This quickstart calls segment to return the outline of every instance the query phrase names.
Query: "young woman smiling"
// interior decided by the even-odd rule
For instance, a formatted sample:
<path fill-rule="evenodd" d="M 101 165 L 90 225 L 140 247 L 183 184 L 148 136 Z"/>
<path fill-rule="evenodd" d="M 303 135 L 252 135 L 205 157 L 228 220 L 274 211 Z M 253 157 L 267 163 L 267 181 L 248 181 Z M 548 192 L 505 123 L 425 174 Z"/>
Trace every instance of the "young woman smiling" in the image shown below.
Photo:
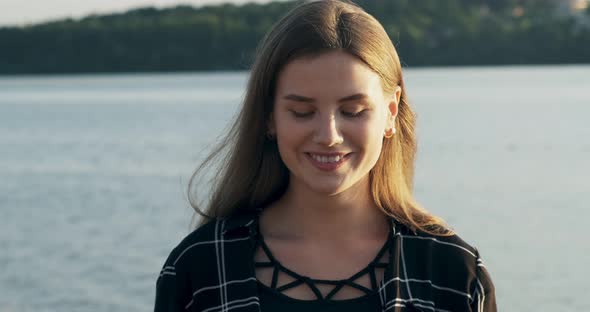
<path fill-rule="evenodd" d="M 157 281 L 155 311 L 321 311 L 496 311 L 494 287 L 477 250 L 450 231 L 443 221 L 419 206 L 411 194 L 415 151 L 414 116 L 407 99 L 399 58 L 383 27 L 372 17 L 354 4 L 331 0 L 300 4 L 275 25 L 263 41 L 252 69 L 243 106 L 234 126 L 214 152 L 199 169 L 198 173 L 221 157 L 211 197 L 203 212 L 193 199 L 193 207 L 202 215 L 201 224 L 172 251 Z"/>

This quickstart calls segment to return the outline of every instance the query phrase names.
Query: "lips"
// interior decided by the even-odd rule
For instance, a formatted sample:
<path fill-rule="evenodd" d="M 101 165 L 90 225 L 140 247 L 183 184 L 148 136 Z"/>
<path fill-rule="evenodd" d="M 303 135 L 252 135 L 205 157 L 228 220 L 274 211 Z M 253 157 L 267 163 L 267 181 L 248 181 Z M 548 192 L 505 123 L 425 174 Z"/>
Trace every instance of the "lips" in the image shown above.
<path fill-rule="evenodd" d="M 344 156 L 342 155 L 328 156 L 324 156 L 316 154 L 310 154 L 311 157 L 315 160 L 319 162 L 326 163 L 336 163 L 340 161 Z"/>
<path fill-rule="evenodd" d="M 318 169 L 324 171 L 331 171 L 335 170 L 344 164 L 350 157 L 351 153 L 305 153 L 309 161 Z"/>

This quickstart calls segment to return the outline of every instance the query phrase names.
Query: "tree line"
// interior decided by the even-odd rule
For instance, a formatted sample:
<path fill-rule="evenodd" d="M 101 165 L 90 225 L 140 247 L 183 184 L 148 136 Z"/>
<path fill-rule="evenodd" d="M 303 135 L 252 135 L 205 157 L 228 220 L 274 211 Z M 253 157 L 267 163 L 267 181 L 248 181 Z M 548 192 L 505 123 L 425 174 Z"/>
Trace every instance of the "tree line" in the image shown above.
<path fill-rule="evenodd" d="M 150 7 L 131 10 L 124 13 L 104 15 L 91 15 L 78 20 L 69 19 L 21 27 L 0 27 L 0 74 L 116 72 L 193 71 L 222 70 L 247 70 L 252 63 L 257 43 L 274 23 L 298 1 L 238 5 L 228 4 L 198 7 L 184 6 L 160 9 Z M 571 10 L 561 1 L 553 0 L 356 0 L 357 3 L 381 22 L 396 46 L 403 66 L 427 66 L 590 63 L 590 8 Z"/>

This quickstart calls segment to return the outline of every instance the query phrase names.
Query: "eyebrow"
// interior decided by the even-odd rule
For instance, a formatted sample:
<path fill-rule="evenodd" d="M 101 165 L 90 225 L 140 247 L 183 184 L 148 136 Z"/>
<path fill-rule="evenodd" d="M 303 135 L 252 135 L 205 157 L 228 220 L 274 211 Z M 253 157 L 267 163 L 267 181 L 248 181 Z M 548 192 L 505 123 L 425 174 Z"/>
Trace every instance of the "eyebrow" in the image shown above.
<path fill-rule="evenodd" d="M 298 102 L 312 103 L 316 100 L 313 98 L 303 96 L 294 94 L 289 94 L 285 96 L 284 95 L 283 99 L 290 100 Z M 361 93 L 357 93 L 352 95 L 344 97 L 338 100 L 338 102 L 343 102 L 361 100 L 368 98 L 367 94 Z"/>

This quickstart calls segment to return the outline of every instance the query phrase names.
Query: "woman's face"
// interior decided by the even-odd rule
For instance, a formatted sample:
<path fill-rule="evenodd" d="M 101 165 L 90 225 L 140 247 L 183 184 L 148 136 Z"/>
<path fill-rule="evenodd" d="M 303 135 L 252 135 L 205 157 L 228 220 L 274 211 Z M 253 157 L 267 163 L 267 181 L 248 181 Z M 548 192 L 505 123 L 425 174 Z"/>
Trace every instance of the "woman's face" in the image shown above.
<path fill-rule="evenodd" d="M 297 58 L 287 64 L 279 74 L 276 87 L 274 107 L 269 127 L 271 133 L 275 134 L 281 158 L 290 171 L 290 186 L 303 187 L 315 192 L 334 195 L 353 187 L 368 186 L 368 174 L 378 160 L 382 147 L 385 129 L 393 127 L 401 91 L 399 86 L 394 94 L 385 94 L 382 88 L 380 77 L 356 57 L 342 51 L 333 51 L 310 57 Z"/>

